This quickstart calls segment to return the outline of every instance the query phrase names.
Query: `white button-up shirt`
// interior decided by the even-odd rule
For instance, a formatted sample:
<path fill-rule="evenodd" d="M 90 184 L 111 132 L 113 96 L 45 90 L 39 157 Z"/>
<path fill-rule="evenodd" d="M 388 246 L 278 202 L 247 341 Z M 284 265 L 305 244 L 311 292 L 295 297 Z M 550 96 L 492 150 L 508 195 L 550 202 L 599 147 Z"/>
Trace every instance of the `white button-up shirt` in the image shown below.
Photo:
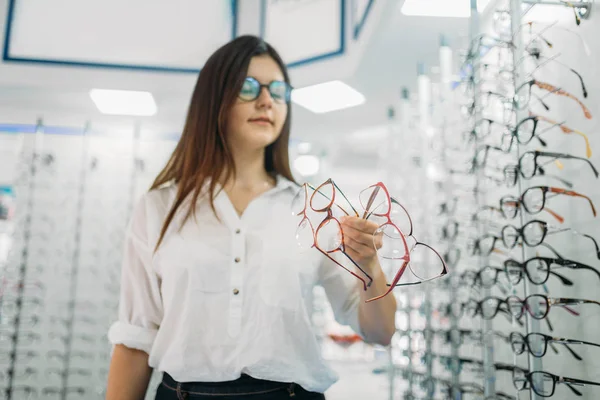
<path fill-rule="evenodd" d="M 171 185 L 146 193 L 136 206 L 127 232 L 122 276 L 119 318 L 109 329 L 109 338 L 112 344 L 119 344 L 148 352 L 150 367 L 169 373 L 175 380 L 213 382 L 234 380 L 244 373 L 256 378 L 284 382 L 295 382 L 310 391 L 323 392 L 339 378 L 323 359 L 311 324 L 312 290 L 315 285 L 323 286 L 332 307 L 336 320 L 361 334 L 358 318 L 359 293 L 355 278 L 313 249 L 302 253 L 295 241 L 295 232 L 299 219 L 291 215 L 291 202 L 299 187 L 282 177 L 278 177 L 276 187 L 251 201 L 240 218 L 225 192 L 221 191 L 215 198 L 215 206 L 220 222 L 215 216 L 206 198 L 201 198 L 196 206 L 196 220 L 192 217 L 181 227 L 181 222 L 188 203 L 184 202 L 170 226 L 158 251 L 153 253 L 163 222 L 174 200 L 177 186 Z"/>

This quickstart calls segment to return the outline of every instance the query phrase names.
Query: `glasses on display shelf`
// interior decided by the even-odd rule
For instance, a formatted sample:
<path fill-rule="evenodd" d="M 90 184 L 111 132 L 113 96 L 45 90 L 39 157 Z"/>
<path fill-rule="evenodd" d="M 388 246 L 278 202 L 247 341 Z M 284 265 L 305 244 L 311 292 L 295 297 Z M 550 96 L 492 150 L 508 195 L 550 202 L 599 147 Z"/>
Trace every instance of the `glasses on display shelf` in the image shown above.
<path fill-rule="evenodd" d="M 61 395 L 60 396 L 72 394 L 76 394 L 80 396 L 85 395 L 89 393 L 87 388 L 82 387 L 69 386 L 67 387 L 46 387 L 42 389 L 42 394 L 45 396 Z"/>
<path fill-rule="evenodd" d="M 18 321 L 20 327 L 27 328 L 32 328 L 38 325 L 41 319 L 39 315 L 25 315 L 24 316 L 22 312 L 17 319 L 17 316 L 2 318 L 4 317 L 0 317 L 0 329 L 3 328 L 15 325 Z"/>
<path fill-rule="evenodd" d="M 561 307 L 573 315 L 578 316 L 581 314 L 570 307 L 571 306 L 586 304 L 593 304 L 600 305 L 600 302 L 593 300 L 566 298 L 550 298 L 544 295 L 536 294 L 527 297 L 523 300 L 516 296 L 511 296 L 506 299 L 506 303 L 511 313 L 516 319 L 520 319 L 526 310 L 533 319 L 543 319 L 547 317 L 552 306 Z"/>
<path fill-rule="evenodd" d="M 555 94 L 558 96 L 563 96 L 571 99 L 577 102 L 581 108 L 586 119 L 592 119 L 592 114 L 582 101 L 577 97 L 561 88 L 555 86 L 551 84 L 534 79 L 531 79 L 517 87 L 515 91 L 514 104 L 516 109 L 523 110 L 529 105 L 532 94 L 532 85 L 549 92 L 548 94 Z M 539 98 L 539 95 L 533 94 L 534 97 Z M 543 100 L 546 96 L 540 98 Z"/>
<path fill-rule="evenodd" d="M 508 84 L 514 81 L 514 71 L 519 67 L 523 67 L 525 76 L 530 77 L 538 71 L 548 65 L 557 65 L 568 70 L 576 76 L 582 91 L 583 98 L 588 98 L 588 91 L 582 76 L 579 72 L 557 59 L 562 53 L 556 53 L 548 57 L 542 54 L 542 47 L 539 42 L 544 40 L 532 39 L 525 51 L 527 53 L 513 64 L 511 57 L 503 58 L 496 64 L 482 63 L 478 79 L 472 74 L 466 84 L 471 84 L 463 90 L 465 95 L 474 94 L 474 85 L 489 82 L 500 82 Z"/>
<path fill-rule="evenodd" d="M 441 335 L 444 339 L 445 343 L 450 343 L 456 346 L 461 346 L 467 343 L 467 341 L 477 344 L 483 343 L 484 337 L 487 335 L 491 335 L 500 339 L 508 343 L 508 336 L 507 336 L 501 332 L 495 331 L 491 331 L 487 334 L 483 334 L 481 331 L 477 331 L 466 329 L 451 329 L 449 330 L 444 330 L 436 331 L 436 334 Z"/>
<path fill-rule="evenodd" d="M 75 360 L 79 359 L 84 360 L 93 360 L 95 357 L 93 353 L 82 351 L 71 351 L 68 355 L 66 352 L 55 350 L 51 350 L 46 353 L 46 358 L 49 360 L 53 360 L 55 359 L 62 362 L 67 360 L 69 358 Z"/>
<path fill-rule="evenodd" d="M 584 138 L 586 150 L 586 157 L 590 158 L 592 154 L 592 150 L 587 135 L 580 131 L 571 128 L 565 125 L 564 122 L 558 122 L 542 116 L 535 115 L 530 112 L 530 116 L 525 118 L 518 122 L 514 130 L 509 130 L 504 134 L 502 135 L 500 148 L 505 152 L 510 152 L 515 139 L 520 144 L 529 144 L 533 138 L 536 138 L 542 146 L 546 147 L 547 143 L 540 136 L 556 127 L 558 127 L 565 134 L 576 134 Z M 551 125 L 540 131 L 537 131 L 538 123 L 541 121 Z"/>
<path fill-rule="evenodd" d="M 68 371 L 62 368 L 51 368 L 46 371 L 46 375 L 50 377 L 55 376 L 63 377 L 70 376 L 79 376 L 88 377 L 93 375 L 93 371 L 89 369 L 83 368 L 69 368 Z"/>
<path fill-rule="evenodd" d="M 480 270 L 472 274 L 472 280 L 466 281 L 466 284 L 474 287 L 479 286 L 487 289 L 491 288 L 496 285 L 499 287 L 502 292 L 506 293 L 507 289 L 503 286 L 504 282 L 499 281 L 499 276 L 504 273 L 504 270 L 500 268 L 491 266 L 485 266 Z M 505 278 L 507 276 L 503 275 Z"/>
<path fill-rule="evenodd" d="M 592 54 L 591 50 L 589 45 L 582 35 L 581 35 L 576 31 L 560 25 L 558 20 L 548 24 L 545 24 L 541 21 L 530 21 L 523 24 L 523 26 L 527 26 L 532 30 L 534 26 L 542 28 L 542 32 L 553 30 L 559 30 L 566 33 L 573 35 L 578 39 L 582 46 L 587 56 L 591 56 Z"/>
<path fill-rule="evenodd" d="M 565 347 L 571 354 L 575 358 L 579 361 L 583 361 L 582 357 L 572 349 L 570 345 L 586 345 L 600 347 L 600 344 L 578 340 L 554 337 L 540 333 L 530 333 L 525 336 L 517 332 L 510 333 L 510 342 L 513 352 L 517 355 L 523 354 L 526 351 L 535 357 L 540 358 L 545 355 L 549 345 L 555 354 L 559 353 L 556 347 L 556 343 Z"/>
<path fill-rule="evenodd" d="M 418 241 L 413 235 L 413 226 L 412 219 L 405 207 L 390 195 L 387 188 L 381 181 L 362 191 L 359 196 L 360 202 L 364 210 L 364 218 L 376 222 L 379 226 L 374 234 L 374 243 L 381 242 L 381 246 L 377 251 L 383 271 L 393 277 L 388 290 L 383 294 L 366 301 L 368 302 L 378 300 L 391 292 L 397 286 L 415 285 L 442 277 L 448 273 L 447 266 L 441 255 L 429 245 Z M 407 283 L 399 283 L 407 268 L 419 280 Z"/>
<path fill-rule="evenodd" d="M 531 76 L 534 72 L 547 65 L 558 65 L 566 69 L 575 75 L 581 87 L 583 97 L 587 99 L 588 95 L 587 88 L 581 74 L 574 69 L 558 60 L 557 59 L 562 53 L 556 53 L 549 57 L 542 55 L 541 47 L 536 45 L 536 41 L 532 41 L 531 45 L 527 50 L 527 56 L 523 57 L 515 63 L 515 68 L 521 65 L 526 66 L 525 62 L 528 60 L 534 60 L 533 69 L 526 69 L 527 76 Z"/>
<path fill-rule="evenodd" d="M 513 320 L 511 312 L 505 299 L 493 296 L 488 296 L 479 301 L 472 299 L 462 305 L 464 312 L 468 317 L 473 318 L 479 315 L 484 319 L 489 320 L 493 319 L 500 313 L 506 316 L 509 321 Z M 521 326 L 524 324 L 518 319 L 515 321 Z"/>
<path fill-rule="evenodd" d="M 478 147 L 475 152 L 475 156 L 472 158 L 471 165 L 471 173 L 473 173 L 477 170 L 486 167 L 490 150 L 494 150 L 496 152 L 501 153 L 505 153 L 504 149 L 500 147 L 487 144 Z"/>
<path fill-rule="evenodd" d="M 538 220 L 533 220 L 526 223 L 523 227 L 519 228 L 512 225 L 505 225 L 502 229 L 501 234 L 502 242 L 507 249 L 513 249 L 519 241 L 530 247 L 535 247 L 539 245 L 543 242 L 547 235 L 564 232 L 567 232 L 590 239 L 593 243 L 595 248 L 597 258 L 600 259 L 600 249 L 595 239 L 591 236 L 587 234 L 581 233 L 571 228 L 562 228 L 551 225 L 544 221 Z"/>
<path fill-rule="evenodd" d="M 16 369 L 12 368 L 6 372 L 0 371 L 0 379 L 6 379 L 11 375 L 18 379 L 30 379 L 39 375 L 39 371 L 37 369 L 30 367 L 26 367 L 22 369 Z"/>
<path fill-rule="evenodd" d="M 555 187 L 543 186 L 535 186 L 527 189 L 518 198 L 514 196 L 505 196 L 500 199 L 500 211 L 506 219 L 512 219 L 516 218 L 519 209 L 521 208 L 529 214 L 534 215 L 539 213 L 543 210 L 553 216 L 558 222 L 563 223 L 565 218 L 552 210 L 546 207 L 546 199 L 554 197 L 558 195 L 563 195 L 582 198 L 586 199 L 589 203 L 594 217 L 596 217 L 596 210 L 592 201 L 590 198 L 577 192 Z"/>
<path fill-rule="evenodd" d="M 565 384 L 576 396 L 582 396 L 582 393 L 573 386 L 584 386 L 589 385 L 600 386 L 600 383 L 559 376 L 543 371 L 535 371 L 527 373 L 515 370 L 513 373 L 513 383 L 516 389 L 519 390 L 532 389 L 535 394 L 542 397 L 551 397 L 554 395 L 557 384 Z"/>
<path fill-rule="evenodd" d="M 34 294 L 38 294 L 46 290 L 46 285 L 42 282 L 37 280 L 17 281 L 12 281 L 4 277 L 0 285 L 0 300 L 5 293 L 22 291 L 23 292 L 34 292 Z"/>
<path fill-rule="evenodd" d="M 517 121 L 515 119 L 516 97 L 510 97 L 505 94 L 490 90 L 482 91 L 478 98 L 473 98 L 466 104 L 461 107 L 461 114 L 464 119 L 471 119 L 476 111 L 481 111 L 482 114 L 485 113 L 485 117 L 492 116 L 502 116 L 502 125 L 515 125 Z M 549 111 L 550 107 L 544 102 L 543 98 L 534 93 L 529 94 L 534 97 L 543 106 L 545 110 Z"/>
<path fill-rule="evenodd" d="M 460 393 L 460 398 L 468 398 L 464 395 L 477 395 L 476 397 L 467 397 L 469 398 L 479 399 L 484 400 L 515 400 L 515 397 L 509 395 L 503 392 L 498 391 L 494 395 L 483 397 L 485 393 L 484 387 L 475 383 L 470 382 L 466 383 L 462 383 L 457 386 L 455 386 L 450 383 L 449 382 L 443 390 L 444 398 L 448 399 L 455 398 L 451 396 L 454 389 Z"/>
<path fill-rule="evenodd" d="M 346 253 L 343 232 L 339 218 L 350 215 L 359 216 L 343 193 L 332 180 L 328 179 L 316 189 L 305 182 L 292 201 L 292 211 L 294 215 L 302 217 L 296 231 L 296 238 L 300 247 L 304 249 L 315 248 L 329 259 L 361 281 L 365 291 L 371 284 L 373 279 Z M 365 277 L 365 279 L 343 265 L 331 255 L 335 253 L 342 253 Z M 310 220 L 307 213 L 308 209 L 318 213 L 326 213 L 326 216 L 315 229 Z M 335 202 L 335 197 L 338 192 L 354 212 L 351 214 Z"/>
<path fill-rule="evenodd" d="M 516 186 L 519 176 L 524 179 L 530 179 L 537 175 L 552 177 L 559 180 L 569 188 L 574 185 L 570 182 L 562 179 L 562 178 L 550 175 L 545 172 L 544 166 L 562 159 L 577 160 L 586 162 L 592 170 L 596 178 L 600 175 L 592 163 L 588 159 L 574 156 L 568 154 L 551 152 L 531 151 L 527 151 L 520 157 L 517 165 L 508 165 L 503 169 L 506 184 L 511 187 Z M 540 164 L 539 158 L 548 158 L 550 159 Z"/>
<path fill-rule="evenodd" d="M 439 216 L 444 215 L 453 215 L 456 211 L 459 198 L 455 196 L 452 199 L 442 203 L 438 205 L 438 211 L 437 215 Z"/>
<path fill-rule="evenodd" d="M 10 343 L 14 343 L 18 339 L 19 345 L 27 345 L 39 342 L 41 340 L 41 336 L 39 334 L 32 332 L 19 332 L 18 338 L 14 330 L 5 328 L 0 330 L 0 346 Z"/>
<path fill-rule="evenodd" d="M 7 399 L 11 398 L 22 400 L 29 400 L 38 399 L 38 392 L 36 388 L 32 386 L 26 385 L 18 385 L 9 387 L 4 386 L 0 386 L 0 395 L 2 399 L 6 398 Z"/>
<path fill-rule="evenodd" d="M 494 119 L 482 117 L 482 118 L 475 121 L 472 128 L 464 133 L 463 137 L 463 141 L 469 143 L 484 139 L 489 136 L 494 132 L 494 128 L 503 129 L 507 126 L 505 123 L 494 120 Z"/>
<path fill-rule="evenodd" d="M 9 318 L 14 318 L 18 312 L 25 314 L 33 313 L 39 315 L 43 308 L 44 304 L 42 298 L 25 296 L 17 297 L 10 297 L 6 294 L 0 298 L 0 322 L 4 317 Z"/>
<path fill-rule="evenodd" d="M 455 220 L 449 220 L 446 224 L 439 227 L 438 235 L 441 240 L 454 241 L 457 237 L 459 233 L 459 223 Z"/>
<path fill-rule="evenodd" d="M 505 260 L 504 265 L 504 269 L 498 269 L 504 273 L 508 280 L 512 285 L 516 285 L 520 283 L 524 275 L 533 285 L 542 285 L 546 283 L 551 275 L 560 280 L 563 285 L 568 286 L 573 286 L 574 282 L 562 275 L 550 270 L 550 264 L 554 262 L 555 259 L 543 257 L 533 257 L 522 263 L 512 259 Z"/>
<path fill-rule="evenodd" d="M 567 285 L 572 285 L 572 282 L 566 278 L 559 275 L 551 270 L 559 268 L 566 268 L 578 270 L 586 270 L 593 271 L 600 279 L 600 272 L 596 269 L 590 266 L 574 261 L 565 259 L 559 256 L 558 258 L 540 257 L 539 256 L 528 259 L 522 263 L 512 259 L 505 260 L 504 266 L 508 279 L 514 284 L 518 284 L 521 280 L 524 273 L 532 283 L 539 285 L 544 284 L 548 279 L 550 275 L 556 276 Z"/>
<path fill-rule="evenodd" d="M 497 236 L 492 234 L 486 234 L 472 241 L 467 244 L 467 248 L 472 256 L 487 256 L 493 253 L 504 255 L 507 253 L 496 247 L 496 243 L 499 241 L 502 241 L 502 237 Z"/>

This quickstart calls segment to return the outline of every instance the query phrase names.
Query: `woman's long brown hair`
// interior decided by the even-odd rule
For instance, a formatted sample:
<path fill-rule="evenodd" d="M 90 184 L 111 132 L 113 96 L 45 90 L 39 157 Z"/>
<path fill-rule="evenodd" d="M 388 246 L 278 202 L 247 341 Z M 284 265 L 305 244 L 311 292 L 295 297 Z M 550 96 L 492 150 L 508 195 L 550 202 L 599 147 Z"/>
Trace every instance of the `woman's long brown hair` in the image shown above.
<path fill-rule="evenodd" d="M 159 248 L 167 230 L 178 210 L 191 193 L 191 202 L 181 225 L 195 214 L 197 201 L 206 182 L 210 181 L 207 193 L 212 211 L 218 218 L 214 204 L 215 190 L 221 179 L 228 181 L 236 173 L 231 151 L 227 141 L 225 129 L 228 114 L 236 100 L 243 84 L 251 58 L 260 55 L 269 55 L 279 66 L 286 82 L 290 83 L 288 72 L 279 54 L 267 43 L 255 36 L 245 35 L 237 38 L 218 49 L 207 61 L 199 75 L 192 96 L 182 136 L 166 165 L 151 185 L 150 190 L 156 189 L 167 183 L 174 182 L 177 186 L 176 198 L 164 221 L 155 250 Z M 265 166 L 268 173 L 274 176 L 278 174 L 290 180 L 294 181 L 289 164 L 289 155 L 288 150 L 291 120 L 291 107 L 288 107 L 287 117 L 277 140 L 265 149 Z"/>

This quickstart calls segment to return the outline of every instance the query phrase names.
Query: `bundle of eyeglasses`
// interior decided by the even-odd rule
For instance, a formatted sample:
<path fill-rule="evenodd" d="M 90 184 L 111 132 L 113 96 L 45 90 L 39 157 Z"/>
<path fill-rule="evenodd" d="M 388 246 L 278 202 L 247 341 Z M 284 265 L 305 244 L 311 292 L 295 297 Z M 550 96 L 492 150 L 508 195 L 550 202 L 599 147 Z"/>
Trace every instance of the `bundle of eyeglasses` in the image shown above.
<path fill-rule="evenodd" d="M 292 213 L 299 218 L 296 234 L 297 243 L 303 249 L 315 249 L 362 282 L 365 291 L 370 286 L 373 280 L 369 273 L 350 257 L 346 251 L 341 221 L 342 216 L 353 216 L 376 222 L 378 226 L 373 236 L 373 245 L 377 250 L 379 262 L 388 280 L 389 290 L 367 301 L 372 301 L 380 299 L 389 294 L 395 287 L 421 284 L 445 276 L 449 272 L 443 257 L 429 245 L 418 241 L 414 235 L 414 228 L 411 216 L 403 205 L 390 195 L 386 186 L 379 182 L 361 191 L 359 198 L 362 210 L 360 214 L 332 179 L 328 179 L 316 188 L 308 183 L 303 184 L 292 202 Z"/>

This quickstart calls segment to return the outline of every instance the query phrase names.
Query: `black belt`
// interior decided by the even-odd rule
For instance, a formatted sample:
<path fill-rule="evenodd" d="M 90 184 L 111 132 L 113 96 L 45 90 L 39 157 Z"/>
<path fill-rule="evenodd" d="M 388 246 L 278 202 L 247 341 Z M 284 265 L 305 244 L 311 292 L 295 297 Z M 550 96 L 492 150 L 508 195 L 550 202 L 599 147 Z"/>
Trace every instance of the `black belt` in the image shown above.
<path fill-rule="evenodd" d="M 304 390 L 294 383 L 288 383 L 257 379 L 245 374 L 233 381 L 217 382 L 178 382 L 165 372 L 163 375 L 162 384 L 169 389 L 176 391 L 179 399 L 185 399 L 190 395 L 216 396 L 235 395 L 239 396 L 263 394 L 273 392 L 280 390 L 287 390 L 290 397 L 295 397 L 295 390 Z"/>

